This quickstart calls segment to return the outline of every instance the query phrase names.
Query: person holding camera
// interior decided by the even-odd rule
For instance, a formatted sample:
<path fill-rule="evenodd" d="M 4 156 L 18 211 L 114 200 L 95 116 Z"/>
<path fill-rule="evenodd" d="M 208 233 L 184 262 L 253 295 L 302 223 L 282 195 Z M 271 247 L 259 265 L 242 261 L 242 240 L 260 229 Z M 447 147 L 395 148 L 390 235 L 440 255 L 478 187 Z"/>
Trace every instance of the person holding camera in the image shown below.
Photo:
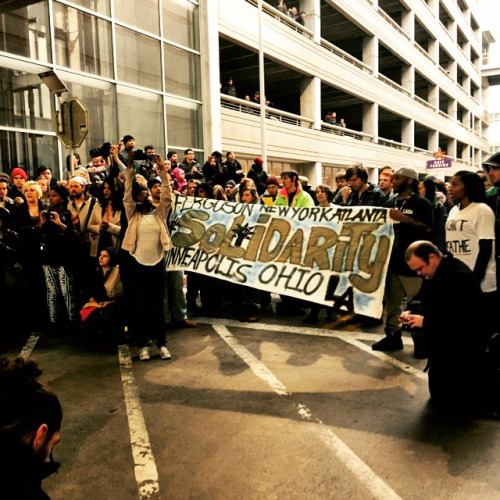
<path fill-rule="evenodd" d="M 166 222 L 172 199 L 169 170 L 170 162 L 165 163 L 159 155 L 155 155 L 155 160 L 158 167 L 162 186 L 159 206 L 155 208 L 149 188 L 134 181 L 134 171 L 133 167 L 134 153 L 128 155 L 128 163 L 125 175 L 125 187 L 124 206 L 128 224 L 122 244 L 122 249 L 126 251 L 123 263 L 127 276 L 123 283 L 126 303 L 130 306 L 128 324 L 131 335 L 137 339 L 139 347 L 139 360 L 144 361 L 150 360 L 150 348 L 147 343 L 150 338 L 156 343 L 161 359 L 170 359 L 171 355 L 166 345 L 166 330 L 163 311 L 165 272 L 165 253 L 173 247 Z"/>
<path fill-rule="evenodd" d="M 46 287 L 46 297 L 50 322 L 53 326 L 57 321 L 57 302 L 58 292 L 62 295 L 69 322 L 74 322 L 76 318 L 73 279 L 73 274 L 75 259 L 75 250 L 78 244 L 77 235 L 72 222 L 72 214 L 67 210 L 68 192 L 64 186 L 56 186 L 49 191 L 49 208 L 41 212 L 40 226 L 42 234 L 41 243 L 41 259 Z"/>

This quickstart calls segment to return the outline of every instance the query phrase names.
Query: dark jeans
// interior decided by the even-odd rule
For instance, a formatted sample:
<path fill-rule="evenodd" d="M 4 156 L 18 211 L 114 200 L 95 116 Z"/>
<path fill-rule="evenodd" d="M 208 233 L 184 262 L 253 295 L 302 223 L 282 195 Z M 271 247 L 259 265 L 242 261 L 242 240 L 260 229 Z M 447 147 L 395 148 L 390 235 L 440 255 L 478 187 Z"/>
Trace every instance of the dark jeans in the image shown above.
<path fill-rule="evenodd" d="M 130 308 L 128 318 L 130 335 L 136 339 L 140 348 L 147 346 L 149 338 L 160 347 L 166 345 L 166 330 L 163 309 L 165 274 L 165 265 L 164 260 L 153 266 L 144 266 L 137 262 L 135 258 L 130 255 L 125 259 L 126 273 L 127 278 L 124 283 L 124 290 L 126 297 L 126 303 Z"/>

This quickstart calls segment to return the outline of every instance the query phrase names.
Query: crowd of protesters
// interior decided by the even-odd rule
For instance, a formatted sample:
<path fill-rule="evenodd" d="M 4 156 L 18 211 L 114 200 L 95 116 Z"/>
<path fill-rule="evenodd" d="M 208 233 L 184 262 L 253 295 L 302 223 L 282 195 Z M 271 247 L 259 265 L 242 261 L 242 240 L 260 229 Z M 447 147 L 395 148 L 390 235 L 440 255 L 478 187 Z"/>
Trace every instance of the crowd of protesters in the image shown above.
<path fill-rule="evenodd" d="M 28 328 L 37 330 L 52 327 L 62 322 L 80 329 L 82 323 L 101 330 L 119 342 L 133 340 L 139 345 L 139 360 L 148 361 L 155 344 L 162 359 L 170 359 L 166 335 L 167 329 L 198 326 L 186 316 L 188 311 L 214 317 L 223 315 L 227 301 L 237 306 L 242 321 L 258 321 L 260 311 L 271 303 L 270 294 L 190 272 L 165 271 L 164 254 L 172 247 L 167 220 L 175 196 L 193 196 L 246 203 L 299 207 L 364 206 L 387 207 L 394 223 L 395 239 L 389 264 L 385 290 L 383 322 L 386 336 L 371 347 L 375 350 L 390 351 L 403 349 L 401 316 L 404 304 L 418 298 L 422 283 L 420 273 L 409 267 L 405 252 L 413 243 L 424 240 L 434 243 L 438 252 L 451 255 L 466 265 L 481 288 L 489 332 L 497 331 L 497 321 L 493 313 L 497 299 L 499 216 L 500 163 L 494 159 L 486 164 L 489 177 L 466 171 L 457 172 L 448 185 L 430 175 L 420 181 L 417 171 L 410 167 L 380 169 L 378 185 L 368 182 L 368 170 L 361 164 L 355 164 L 335 177 L 336 189 L 324 184 L 312 189 L 308 180 L 292 170 L 282 172 L 280 178 L 268 175 L 262 158 L 257 157 L 246 173 L 233 152 L 213 152 L 201 165 L 192 149 L 185 150 L 182 161 L 178 152 L 170 151 L 165 160 L 155 153 L 153 144 L 137 151 L 134 137 L 128 134 L 118 145 L 104 144 L 100 150 L 94 150 L 91 162 L 82 167 L 79 156 L 73 159 L 73 173 L 65 180 L 56 181 L 49 168 L 40 166 L 33 181 L 22 168 L 15 168 L 8 174 L 0 174 L 0 245 L 1 285 L 13 316 Z M 288 314 L 309 313 L 303 320 L 311 323 L 318 322 L 320 309 L 317 305 L 283 296 L 277 311 Z M 414 331 L 415 356 L 428 357 L 428 349 Z M 373 325 L 374 319 L 357 316 L 350 320 Z M 485 187 L 490 179 L 493 186 L 487 193 Z"/>

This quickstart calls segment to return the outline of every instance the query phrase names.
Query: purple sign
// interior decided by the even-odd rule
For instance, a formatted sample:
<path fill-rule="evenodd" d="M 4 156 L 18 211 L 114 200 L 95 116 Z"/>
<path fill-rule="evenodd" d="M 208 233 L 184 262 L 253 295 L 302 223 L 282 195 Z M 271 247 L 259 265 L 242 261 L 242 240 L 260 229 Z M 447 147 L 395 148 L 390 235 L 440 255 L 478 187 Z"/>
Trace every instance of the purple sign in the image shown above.
<path fill-rule="evenodd" d="M 450 168 L 452 167 L 452 159 L 448 158 L 442 158 L 438 159 L 427 161 L 426 168 L 429 169 Z"/>

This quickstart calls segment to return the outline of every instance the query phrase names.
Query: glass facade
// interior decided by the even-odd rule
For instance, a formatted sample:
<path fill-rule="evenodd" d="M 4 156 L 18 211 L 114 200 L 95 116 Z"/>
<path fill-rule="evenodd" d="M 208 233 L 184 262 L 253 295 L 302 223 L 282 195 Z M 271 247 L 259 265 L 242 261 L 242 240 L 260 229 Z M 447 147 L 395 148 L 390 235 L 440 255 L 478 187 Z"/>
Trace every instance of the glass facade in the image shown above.
<path fill-rule="evenodd" d="M 201 158 L 203 149 L 200 77 L 199 6 L 195 0 L 162 0 L 146 0 L 139 2 L 128 0 L 74 0 L 70 2 L 46 0 L 0 15 L 0 168 L 7 172 L 18 165 L 26 168 L 31 176 L 39 165 L 51 165 L 55 174 L 64 172 L 67 152 L 56 139 L 56 99 L 41 81 L 37 74 L 53 69 L 69 90 L 61 99 L 78 96 L 89 110 L 89 132 L 81 147 L 76 150 L 84 162 L 90 161 L 88 151 L 107 141 L 116 142 L 125 134 L 133 134 L 139 147 L 152 143 L 161 155 L 170 149 L 182 150 L 192 147 Z"/>

